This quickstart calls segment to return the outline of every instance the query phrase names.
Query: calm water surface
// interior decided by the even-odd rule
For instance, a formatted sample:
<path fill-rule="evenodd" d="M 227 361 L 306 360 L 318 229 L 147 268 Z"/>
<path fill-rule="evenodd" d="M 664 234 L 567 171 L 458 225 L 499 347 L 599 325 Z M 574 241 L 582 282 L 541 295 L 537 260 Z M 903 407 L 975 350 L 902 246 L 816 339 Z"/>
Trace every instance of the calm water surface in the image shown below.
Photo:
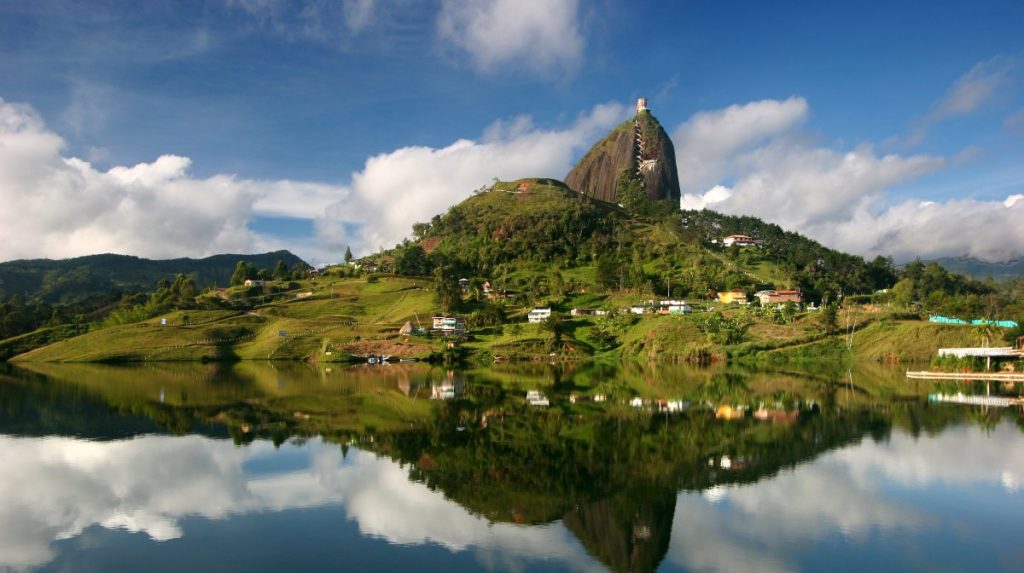
<path fill-rule="evenodd" d="M 421 571 L 1024 571 L 1024 549 L 1019 542 L 1024 522 L 1024 423 L 1019 410 L 928 403 L 929 388 L 906 382 L 896 373 L 878 370 L 800 375 L 767 372 L 660 370 L 599 367 L 514 369 L 454 372 L 413 365 L 329 370 L 301 365 L 242 364 L 232 367 L 197 365 L 122 367 L 44 365 L 0 370 L 0 571 L 277 571 L 284 570 Z M 529 389 L 543 393 L 550 406 L 532 406 L 524 399 Z M 682 412 L 659 411 L 658 398 L 680 405 Z"/>

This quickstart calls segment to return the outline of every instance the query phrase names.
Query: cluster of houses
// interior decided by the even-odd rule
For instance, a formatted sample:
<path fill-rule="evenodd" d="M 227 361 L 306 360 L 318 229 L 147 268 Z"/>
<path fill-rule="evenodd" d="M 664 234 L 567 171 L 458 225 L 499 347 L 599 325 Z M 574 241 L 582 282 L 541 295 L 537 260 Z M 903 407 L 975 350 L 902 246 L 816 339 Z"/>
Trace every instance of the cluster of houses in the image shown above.
<path fill-rule="evenodd" d="M 649 314 L 670 315 L 680 315 L 692 313 L 694 308 L 684 300 L 669 299 L 657 301 L 651 300 L 629 307 L 629 313 L 640 315 Z M 798 290 L 763 290 L 754 294 L 762 306 L 773 305 L 780 305 L 790 302 L 800 305 L 803 301 L 803 294 Z M 455 336 L 464 335 L 467 331 L 465 318 L 450 316 L 434 316 L 432 320 L 431 332 L 444 336 Z M 748 304 L 748 298 L 744 291 L 738 290 L 720 291 L 717 296 L 719 302 L 726 304 Z M 526 318 L 530 324 L 540 324 L 552 317 L 552 309 L 547 307 L 531 309 Z M 611 312 L 603 309 L 581 308 L 574 308 L 570 311 L 571 316 L 606 316 Z M 404 335 L 421 333 L 423 329 L 414 327 L 407 322 L 399 332 Z"/>

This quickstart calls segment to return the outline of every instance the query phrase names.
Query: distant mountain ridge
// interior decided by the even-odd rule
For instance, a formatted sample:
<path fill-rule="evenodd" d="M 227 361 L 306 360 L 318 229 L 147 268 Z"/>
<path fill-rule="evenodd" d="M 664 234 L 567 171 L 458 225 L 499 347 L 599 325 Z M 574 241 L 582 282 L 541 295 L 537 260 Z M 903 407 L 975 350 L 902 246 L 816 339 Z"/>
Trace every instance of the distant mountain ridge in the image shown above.
<path fill-rule="evenodd" d="M 214 284 L 227 286 L 238 261 L 243 260 L 253 263 L 257 268 L 273 269 L 278 259 L 290 268 L 297 264 L 308 266 L 302 259 L 286 250 L 257 254 L 221 254 L 199 259 L 185 258 L 154 260 L 127 255 L 101 254 L 59 260 L 43 259 L 16 260 L 0 263 L 0 300 L 17 294 L 51 303 L 60 302 L 65 303 L 83 300 L 91 296 L 117 291 L 149 291 L 161 279 L 172 280 L 177 273 L 191 275 L 200 289 Z"/>
<path fill-rule="evenodd" d="M 1024 277 L 1024 259 L 1000 263 L 991 263 L 965 256 L 963 257 L 948 257 L 932 259 L 949 271 L 969 276 L 981 280 L 992 278 L 996 280 L 1006 280 Z"/>

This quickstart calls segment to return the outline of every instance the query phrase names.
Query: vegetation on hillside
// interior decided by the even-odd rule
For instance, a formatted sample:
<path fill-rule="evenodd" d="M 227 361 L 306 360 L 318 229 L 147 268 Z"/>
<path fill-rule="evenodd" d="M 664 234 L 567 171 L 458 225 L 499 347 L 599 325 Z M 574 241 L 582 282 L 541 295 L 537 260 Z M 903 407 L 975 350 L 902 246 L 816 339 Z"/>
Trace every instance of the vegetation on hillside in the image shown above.
<path fill-rule="evenodd" d="M 271 278 L 275 274 L 304 277 L 308 265 L 287 250 L 259 255 L 219 255 L 202 259 L 151 260 L 121 255 L 98 255 L 60 260 L 22 260 L 0 263 L 0 340 L 44 328 L 74 325 L 74 332 L 83 331 L 115 314 L 113 324 L 142 320 L 173 308 L 188 308 L 199 291 L 217 285 L 226 286 L 243 258 L 252 278 Z M 167 304 L 167 291 L 173 289 L 174 304 Z M 259 269 L 273 265 L 274 272 Z"/>

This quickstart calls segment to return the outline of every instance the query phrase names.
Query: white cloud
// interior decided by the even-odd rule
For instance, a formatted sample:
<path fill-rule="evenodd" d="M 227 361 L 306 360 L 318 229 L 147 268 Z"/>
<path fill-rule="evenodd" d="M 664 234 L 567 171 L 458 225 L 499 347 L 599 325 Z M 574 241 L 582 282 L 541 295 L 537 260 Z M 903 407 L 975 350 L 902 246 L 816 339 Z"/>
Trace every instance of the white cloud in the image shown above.
<path fill-rule="evenodd" d="M 85 160 L 62 156 L 63 139 L 49 130 L 31 106 L 0 101 L 0 205 L 0 261 L 22 257 L 64 257 L 107 252 L 153 257 L 203 256 L 223 252 L 251 252 L 257 237 L 246 227 L 254 214 L 312 217 L 344 191 L 328 185 L 286 181 L 250 181 L 223 174 L 200 180 L 189 175 L 190 159 L 166 154 L 149 163 L 98 170 Z"/>
<path fill-rule="evenodd" d="M 331 205 L 317 222 L 318 233 L 325 243 L 341 249 L 348 243 L 368 251 L 381 247 L 388 248 L 409 235 L 414 222 L 425 221 L 469 196 L 472 190 L 491 183 L 494 177 L 506 180 L 535 176 L 563 178 L 570 168 L 575 154 L 591 145 L 596 138 L 628 116 L 629 109 L 619 103 L 597 105 L 590 113 L 582 116 L 566 130 L 552 131 L 534 128 L 527 118 L 517 118 L 509 122 L 497 122 L 488 128 L 480 141 L 459 140 L 443 148 L 407 147 L 369 158 L 363 169 L 353 175 L 350 193 L 342 200 Z M 352 235 L 352 229 L 359 229 L 358 234 Z"/>
<path fill-rule="evenodd" d="M 770 138 L 788 132 L 805 121 L 809 115 L 809 106 L 803 98 L 792 97 L 784 101 L 763 100 L 741 105 L 733 105 L 720 110 L 698 112 L 673 131 L 672 137 L 676 150 L 680 184 L 684 193 L 704 187 L 715 182 L 729 170 L 728 161 L 733 154 L 761 143 Z"/>
<path fill-rule="evenodd" d="M 361 31 L 371 24 L 375 15 L 375 0 L 343 0 L 343 12 L 346 25 L 349 31 L 353 33 L 357 33 Z"/>
<path fill-rule="evenodd" d="M 757 216 L 809 236 L 833 248 L 866 256 L 891 255 L 900 261 L 913 258 L 968 255 L 994 262 L 1024 257 L 1024 226 L 1018 225 L 1024 204 L 1016 201 L 960 199 L 923 202 L 919 199 L 893 201 L 888 190 L 951 164 L 943 158 L 923 155 L 879 155 L 868 143 L 846 151 L 810 145 L 797 129 L 808 113 L 806 102 L 798 98 L 782 101 L 763 101 L 712 112 L 700 112 L 675 130 L 680 178 L 683 185 L 682 207 L 688 209 L 711 208 L 725 213 Z M 977 156 L 977 148 L 968 148 L 951 162 L 957 164 Z"/>
<path fill-rule="evenodd" d="M 988 60 L 979 62 L 957 80 L 934 106 L 930 113 L 917 122 L 903 143 L 911 147 L 920 144 L 925 138 L 930 128 L 936 124 L 950 118 L 972 113 L 994 98 L 1000 89 L 1010 83 L 1016 64 L 1014 60 L 1000 55 Z"/>
<path fill-rule="evenodd" d="M 265 30 L 290 41 L 304 41 L 325 42 L 337 45 L 344 43 L 347 38 L 345 31 L 349 36 L 358 34 L 374 23 L 376 15 L 376 0 L 313 0 L 302 2 L 294 2 L 290 0 L 228 0 L 227 4 L 245 12 L 257 21 Z"/>
<path fill-rule="evenodd" d="M 973 112 L 995 95 L 999 89 L 1009 83 L 1014 66 L 1014 61 L 1004 57 L 996 57 L 979 63 L 974 66 L 965 74 L 958 79 L 936 106 L 930 117 L 937 120 Z"/>
<path fill-rule="evenodd" d="M 1007 132 L 1019 135 L 1024 136 L 1024 109 L 1020 109 L 1006 117 L 1003 123 L 1003 127 Z"/>
<path fill-rule="evenodd" d="M 437 20 L 438 37 L 469 58 L 478 71 L 492 73 L 500 69 L 519 68 L 545 75 L 574 72 L 582 63 L 585 42 L 579 27 L 579 5 L 577 0 L 442 0 L 441 11 Z"/>
<path fill-rule="evenodd" d="M 821 227 L 816 231 L 823 241 L 853 252 L 868 254 L 889 252 L 898 260 L 908 260 L 917 256 L 928 258 L 944 256 L 968 255 L 985 261 L 1000 262 L 1019 259 L 1024 255 L 1024 226 L 1020 223 L 1024 214 L 1024 203 L 1016 199 L 1020 196 L 1009 196 L 1005 201 L 986 201 L 971 199 L 957 199 L 940 202 L 921 202 L 910 200 L 890 205 L 877 213 L 864 206 L 857 207 L 846 219 L 829 228 Z"/>

